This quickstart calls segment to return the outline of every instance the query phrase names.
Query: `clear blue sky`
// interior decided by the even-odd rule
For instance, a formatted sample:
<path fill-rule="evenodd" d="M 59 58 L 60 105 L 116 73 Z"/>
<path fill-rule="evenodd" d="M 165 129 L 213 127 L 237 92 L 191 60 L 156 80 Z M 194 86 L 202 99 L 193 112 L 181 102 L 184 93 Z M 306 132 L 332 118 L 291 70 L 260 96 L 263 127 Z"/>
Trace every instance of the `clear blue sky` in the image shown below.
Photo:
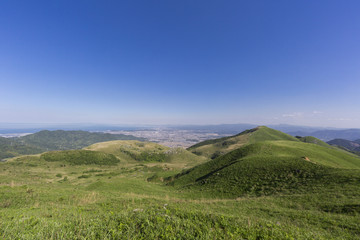
<path fill-rule="evenodd" d="M 272 124 L 283 123 L 314 126 L 360 127 L 360 1 L 304 0 L 293 1 L 283 0 L 214 1 L 210 0 L 198 1 L 191 0 L 173 1 L 166 0 L 92 1 L 88 0 L 28 1 L 0 1 L 0 122 L 53 123 L 174 124 L 252 123 L 259 124 Z"/>

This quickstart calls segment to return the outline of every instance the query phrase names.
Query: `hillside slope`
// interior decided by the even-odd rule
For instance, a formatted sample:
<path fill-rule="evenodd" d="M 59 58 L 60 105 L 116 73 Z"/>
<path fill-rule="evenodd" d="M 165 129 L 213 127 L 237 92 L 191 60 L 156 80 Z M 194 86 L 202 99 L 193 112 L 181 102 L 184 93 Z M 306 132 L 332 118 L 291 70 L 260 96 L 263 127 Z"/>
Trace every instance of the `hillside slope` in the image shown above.
<path fill-rule="evenodd" d="M 189 188 L 224 197 L 239 196 L 246 194 L 263 195 L 267 195 L 277 193 L 291 193 L 302 192 L 312 189 L 320 188 L 325 185 L 338 184 L 349 182 L 360 182 L 360 158 L 353 154 L 338 150 L 313 144 L 305 143 L 294 141 L 277 141 L 262 141 L 255 143 L 245 145 L 224 155 L 176 175 L 173 179 L 169 179 L 171 185 L 182 188 Z"/>
<path fill-rule="evenodd" d="M 194 145 L 188 148 L 188 150 L 195 154 L 208 157 L 212 159 L 222 155 L 238 148 L 246 144 L 253 143 L 261 141 L 274 140 L 278 140 L 299 141 L 298 139 L 289 135 L 273 129 L 263 126 L 259 126 L 259 127 L 241 132 L 241 133 L 234 136 L 227 137 L 218 139 L 208 140 Z"/>

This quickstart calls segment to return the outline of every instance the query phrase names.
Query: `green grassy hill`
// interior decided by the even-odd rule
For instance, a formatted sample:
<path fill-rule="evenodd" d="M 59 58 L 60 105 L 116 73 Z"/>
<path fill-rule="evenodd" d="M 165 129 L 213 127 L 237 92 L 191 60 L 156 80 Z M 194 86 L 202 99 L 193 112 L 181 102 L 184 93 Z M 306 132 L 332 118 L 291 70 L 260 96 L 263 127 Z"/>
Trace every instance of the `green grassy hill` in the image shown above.
<path fill-rule="evenodd" d="M 120 134 L 98 133 L 94 133 L 83 131 L 62 131 L 64 130 L 50 131 L 45 130 L 39 132 L 21 137 L 15 138 L 0 138 L 0 160 L 6 158 L 13 157 L 25 154 L 35 154 L 55 150 L 65 150 L 80 149 L 95 143 L 100 142 L 116 140 L 145 140 L 143 139 L 132 136 Z"/>
<path fill-rule="evenodd" d="M 360 158 L 350 153 L 322 146 L 294 141 L 281 141 L 262 141 L 255 143 L 246 145 L 208 162 L 183 172 L 175 177 L 171 184 L 178 187 L 183 187 L 193 189 L 197 191 L 207 192 L 216 196 L 235 197 L 249 194 L 252 195 L 265 195 L 277 193 L 291 193 L 307 191 L 333 184 L 339 184 L 348 182 L 352 183 L 360 180 Z"/>
<path fill-rule="evenodd" d="M 194 145 L 188 148 L 188 150 L 195 154 L 213 159 L 224 154 L 236 149 L 246 144 L 253 143 L 261 141 L 274 140 L 278 140 L 299 141 L 298 139 L 282 132 L 263 126 L 259 126 L 259 127 L 252 129 L 244 131 L 241 133 L 234 136 L 211 140 L 208 140 Z"/>

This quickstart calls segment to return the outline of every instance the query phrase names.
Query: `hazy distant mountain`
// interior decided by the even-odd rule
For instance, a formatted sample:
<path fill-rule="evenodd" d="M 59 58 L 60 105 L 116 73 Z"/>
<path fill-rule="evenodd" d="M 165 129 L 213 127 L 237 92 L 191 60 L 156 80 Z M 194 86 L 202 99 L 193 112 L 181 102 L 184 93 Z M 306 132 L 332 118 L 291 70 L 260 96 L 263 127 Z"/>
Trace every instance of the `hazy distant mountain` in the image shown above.
<path fill-rule="evenodd" d="M 352 141 L 344 139 L 336 139 L 326 142 L 331 145 L 339 146 L 347 149 L 351 151 L 360 152 L 360 139 L 356 140 L 357 141 Z"/>
<path fill-rule="evenodd" d="M 228 135 L 234 135 L 247 129 L 251 129 L 259 126 L 255 124 L 232 124 L 198 125 L 161 125 L 137 126 L 101 125 L 80 124 L 78 125 L 48 126 L 46 129 L 60 129 L 67 130 L 78 129 L 88 131 L 124 130 L 141 130 L 146 129 L 167 128 L 177 130 L 185 130 L 197 132 L 214 133 L 225 136 Z M 276 125 L 266 125 L 269 127 L 282 132 L 295 136 L 312 136 L 324 141 L 327 141 L 339 138 L 353 141 L 354 140 L 360 139 L 360 129 L 342 129 L 323 127 L 316 127 L 300 126 L 284 124 L 280 124 Z M 41 130 L 47 126 L 22 124 L 0 124 L 0 133 L 4 134 L 7 133 L 33 133 Z"/>
<path fill-rule="evenodd" d="M 317 131 L 326 130 L 339 130 L 341 129 L 328 128 L 322 127 L 318 127 L 300 126 L 284 124 L 280 124 L 278 125 L 268 125 L 268 127 L 290 134 L 290 133 L 294 133 L 297 132 L 302 134 L 292 134 L 290 135 L 297 136 L 309 136 L 311 132 L 312 133 Z"/>
<path fill-rule="evenodd" d="M 360 139 L 360 129 L 344 129 L 342 130 L 323 130 L 312 132 L 311 133 L 298 131 L 294 132 L 288 132 L 288 134 L 290 134 L 294 136 L 302 136 L 309 135 L 320 139 L 324 141 L 327 141 L 335 139 L 344 139 L 353 141 L 359 139 Z"/>
<path fill-rule="evenodd" d="M 117 130 L 115 131 L 124 130 L 136 130 L 146 128 L 141 126 L 129 126 L 107 125 L 103 125 L 97 124 L 99 125 L 79 124 L 57 125 L 52 125 L 30 124 L 8 124 L 0 123 L 0 134 L 19 133 L 34 133 L 39 132 L 45 130 L 49 130 L 54 131 L 59 129 L 69 131 L 80 130 L 94 132 L 98 132 L 110 130 Z"/>
<path fill-rule="evenodd" d="M 208 132 L 222 134 L 230 134 L 228 135 L 236 134 L 243 131 L 247 129 L 255 128 L 258 125 L 252 124 L 221 124 L 217 125 L 185 125 L 173 126 L 169 126 L 169 128 L 180 130 L 186 130 L 202 132 Z"/>
<path fill-rule="evenodd" d="M 260 125 L 252 124 L 219 124 L 217 125 L 187 125 L 171 126 L 170 128 L 182 130 L 204 131 L 208 132 L 212 132 L 222 134 L 236 134 L 242 131 L 253 128 L 254 128 Z M 267 125 L 267 126 L 276 130 L 281 131 L 286 133 L 291 132 L 299 132 L 303 133 L 299 135 L 303 136 L 308 135 L 308 133 L 311 133 L 316 131 L 325 130 L 334 130 L 330 128 L 315 127 L 299 126 L 283 124 L 278 124 L 280 125 Z"/>

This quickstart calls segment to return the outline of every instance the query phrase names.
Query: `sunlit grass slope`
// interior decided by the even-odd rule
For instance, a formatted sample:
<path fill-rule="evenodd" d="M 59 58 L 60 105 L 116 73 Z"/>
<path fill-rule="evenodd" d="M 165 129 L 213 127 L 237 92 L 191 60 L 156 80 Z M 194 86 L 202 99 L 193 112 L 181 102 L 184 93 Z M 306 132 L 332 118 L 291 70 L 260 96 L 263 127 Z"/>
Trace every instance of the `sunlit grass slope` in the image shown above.
<path fill-rule="evenodd" d="M 279 193 L 300 193 L 335 184 L 350 183 L 355 183 L 360 181 L 360 158 L 352 154 L 314 144 L 304 143 L 296 141 L 261 141 L 256 143 L 246 145 L 208 162 L 185 171 L 175 177 L 171 184 L 176 186 L 209 193 L 217 196 L 234 197 L 246 195 L 265 195 Z"/>
<path fill-rule="evenodd" d="M 244 131 L 237 135 L 218 139 L 210 140 L 205 141 L 191 146 L 188 150 L 195 154 L 208 157 L 213 159 L 224 154 L 236 149 L 246 144 L 253 143 L 261 141 L 274 140 L 278 140 L 299 141 L 298 139 L 282 132 L 263 126 L 259 126 L 259 127 L 252 129 Z"/>
<path fill-rule="evenodd" d="M 164 146 L 151 142 L 143 142 L 132 140 L 121 140 L 117 141 L 113 141 L 98 143 L 85 148 L 85 149 L 89 150 L 102 152 L 112 154 L 124 161 L 128 163 L 151 162 L 159 162 L 177 164 L 183 167 L 193 166 L 202 163 L 208 160 L 204 157 L 198 156 L 192 153 L 180 148 L 171 148 Z"/>

